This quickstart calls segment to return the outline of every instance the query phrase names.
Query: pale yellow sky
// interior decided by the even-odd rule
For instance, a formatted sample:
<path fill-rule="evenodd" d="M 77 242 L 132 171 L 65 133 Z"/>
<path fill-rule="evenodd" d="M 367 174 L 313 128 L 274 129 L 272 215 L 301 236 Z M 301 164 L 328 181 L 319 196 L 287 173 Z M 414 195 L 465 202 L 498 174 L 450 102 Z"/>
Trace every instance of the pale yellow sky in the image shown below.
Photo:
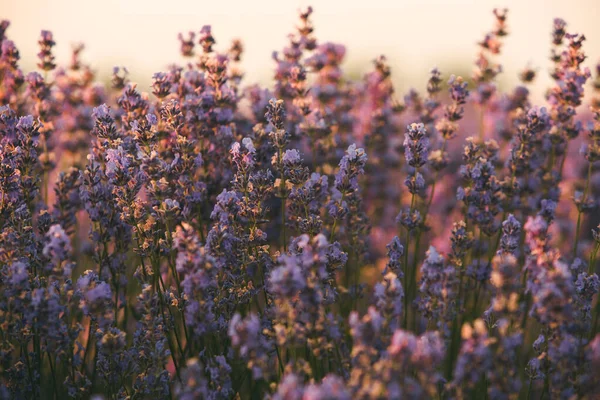
<path fill-rule="evenodd" d="M 84 59 L 93 63 L 101 76 L 108 76 L 113 65 L 125 65 L 145 90 L 153 72 L 162 71 L 169 62 L 180 61 L 177 32 L 193 30 L 197 32 L 205 24 L 212 25 L 218 48 L 226 48 L 232 38 L 242 37 L 246 50 L 242 64 L 246 74 L 246 83 L 257 82 L 270 83 L 273 67 L 270 57 L 272 50 L 281 50 L 296 22 L 296 12 L 300 6 L 311 4 L 315 10 L 313 19 L 318 40 L 340 42 L 347 46 L 347 66 L 361 73 L 370 68 L 370 60 L 384 53 L 392 65 L 399 89 L 404 90 L 414 86 L 420 89 L 424 87 L 428 72 L 433 66 L 439 66 L 445 76 L 469 68 L 476 55 L 476 43 L 493 25 L 492 8 L 509 7 L 508 25 L 510 34 L 505 43 L 501 60 L 505 68 L 502 82 L 515 83 L 518 72 L 529 62 L 540 69 L 541 77 L 533 90 L 539 99 L 549 81 L 547 77 L 550 32 L 553 18 L 560 17 L 568 22 L 568 31 L 585 33 L 588 39 L 585 46 L 590 68 L 600 59 L 600 25 L 597 21 L 600 0 L 500 0 L 324 0 L 306 1 L 238 0 L 234 1 L 178 0 L 0 0 L 0 17 L 12 20 L 8 34 L 21 50 L 22 62 L 26 69 L 33 69 L 40 29 L 53 30 L 57 43 L 56 52 L 59 61 L 67 61 L 71 42 L 83 41 L 86 45 Z"/>

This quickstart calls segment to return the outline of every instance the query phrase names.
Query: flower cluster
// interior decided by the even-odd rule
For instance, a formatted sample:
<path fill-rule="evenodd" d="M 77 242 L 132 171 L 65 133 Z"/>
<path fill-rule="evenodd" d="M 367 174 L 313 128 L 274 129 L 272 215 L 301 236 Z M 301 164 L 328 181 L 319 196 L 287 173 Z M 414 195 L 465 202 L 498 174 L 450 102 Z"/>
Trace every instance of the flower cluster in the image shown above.
<path fill-rule="evenodd" d="M 600 280 L 598 276 L 600 229 L 596 198 L 600 195 L 600 67 L 586 68 L 583 35 L 573 34 L 564 20 L 556 19 L 551 28 L 551 85 L 544 104 L 532 105 L 527 86 L 537 75 L 529 65 L 521 75 L 522 85 L 505 93 L 496 82 L 503 39 L 509 33 L 507 10 L 494 10 L 495 26 L 480 43 L 472 81 L 433 68 L 421 94 L 414 88 L 398 100 L 391 67 L 381 55 L 361 80 L 344 71 L 345 46 L 316 38 L 310 7 L 300 11 L 298 23 L 282 51 L 276 52 L 273 88 L 245 84 L 241 69 L 245 49 L 239 38 L 223 48 L 211 26 L 177 36 L 182 60 L 155 74 L 146 89 L 130 81 L 128 69 L 115 66 L 109 88 L 97 83 L 94 69 L 83 61 L 83 45 L 74 45 L 69 65 L 61 66 L 54 55 L 55 35 L 42 30 L 36 71 L 25 73 L 7 21 L 0 24 L 0 399 L 362 399 L 597 398 L 600 390 Z M 589 102 L 586 91 L 592 77 L 595 94 Z"/>

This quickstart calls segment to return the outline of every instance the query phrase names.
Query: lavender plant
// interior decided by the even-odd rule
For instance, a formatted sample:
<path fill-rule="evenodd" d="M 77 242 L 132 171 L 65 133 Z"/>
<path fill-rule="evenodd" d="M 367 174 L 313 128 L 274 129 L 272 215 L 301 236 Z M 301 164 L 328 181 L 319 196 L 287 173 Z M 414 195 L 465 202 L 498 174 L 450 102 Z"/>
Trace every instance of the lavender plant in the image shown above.
<path fill-rule="evenodd" d="M 241 67 L 245 48 L 239 39 L 221 48 L 210 26 L 178 36 L 182 60 L 153 75 L 151 87 L 141 88 L 129 80 L 127 68 L 114 67 L 110 88 L 96 82 L 95 72 L 83 59 L 83 45 L 74 45 L 69 65 L 61 66 L 54 56 L 55 37 L 48 30 L 40 33 L 37 71 L 24 72 L 6 20 L 0 23 L 0 399 L 356 399 L 406 398 L 413 399 L 595 399 L 600 388 L 600 305 L 598 269 L 600 230 L 596 199 L 600 181 L 600 63 L 593 71 L 585 66 L 584 35 L 574 34 L 563 19 L 556 19 L 551 28 L 551 85 L 544 104 L 532 105 L 526 85 L 538 75 L 530 65 L 520 75 L 523 85 L 505 92 L 496 84 L 502 40 L 508 33 L 507 10 L 494 10 L 495 26 L 480 43 L 472 80 L 433 69 L 422 96 L 416 88 L 397 100 L 391 69 L 382 55 L 363 79 L 353 80 L 343 70 L 346 47 L 316 38 L 310 7 L 300 11 L 299 22 L 283 51 L 274 53 L 275 70 L 273 86 L 245 85 Z M 585 97 L 586 84 L 593 76 L 593 96 Z"/>

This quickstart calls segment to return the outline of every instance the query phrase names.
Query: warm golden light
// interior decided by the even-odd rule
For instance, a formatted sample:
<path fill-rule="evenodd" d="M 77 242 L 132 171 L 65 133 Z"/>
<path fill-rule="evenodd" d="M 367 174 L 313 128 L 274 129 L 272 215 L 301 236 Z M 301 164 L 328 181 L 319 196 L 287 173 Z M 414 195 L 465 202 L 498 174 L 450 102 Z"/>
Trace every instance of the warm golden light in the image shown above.
<path fill-rule="evenodd" d="M 247 83 L 258 81 L 269 84 L 272 74 L 271 52 L 284 46 L 299 7 L 310 4 L 315 8 L 314 23 L 319 41 L 343 42 L 347 47 L 346 68 L 362 74 L 377 55 L 385 53 L 394 69 L 399 90 L 410 88 L 405 82 L 425 82 L 430 68 L 437 65 L 446 73 L 466 71 L 472 67 L 464 62 L 475 58 L 477 40 L 486 32 L 493 21 L 491 10 L 495 7 L 509 7 L 509 35 L 503 48 L 502 61 L 505 71 L 500 82 L 515 83 L 520 70 L 529 63 L 543 72 L 548 66 L 550 31 L 553 18 L 560 16 L 568 22 L 570 30 L 583 33 L 587 35 L 586 51 L 591 62 L 600 59 L 600 30 L 594 10 L 596 0 L 580 0 L 573 2 L 538 0 L 530 1 L 450 0 L 292 1 L 261 1 L 149 0 L 107 0 L 103 1 L 55 0 L 51 1 L 27 0 L 1 0 L 2 17 L 13 21 L 9 33 L 21 51 L 24 65 L 32 70 L 37 52 L 37 38 L 41 29 L 52 30 L 58 44 L 56 50 L 59 61 L 68 59 L 71 42 L 83 41 L 86 45 L 85 58 L 99 68 L 99 76 L 106 77 L 114 64 L 127 66 L 136 80 L 146 89 L 153 73 L 164 69 L 167 63 L 180 59 L 176 33 L 181 31 L 198 30 L 205 24 L 212 24 L 218 48 L 225 48 L 234 37 L 242 37 L 247 51 L 243 60 Z M 551 80 L 542 72 L 534 87 L 535 97 L 539 99 L 542 90 Z"/>

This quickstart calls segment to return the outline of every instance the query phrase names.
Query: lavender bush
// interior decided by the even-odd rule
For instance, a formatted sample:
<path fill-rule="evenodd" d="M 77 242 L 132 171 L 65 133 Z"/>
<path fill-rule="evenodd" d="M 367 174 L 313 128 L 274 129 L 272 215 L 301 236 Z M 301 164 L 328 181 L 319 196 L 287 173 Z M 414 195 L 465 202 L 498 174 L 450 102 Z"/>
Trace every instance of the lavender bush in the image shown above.
<path fill-rule="evenodd" d="M 433 69 L 422 94 L 413 89 L 400 100 L 395 95 L 389 66 L 382 55 L 361 81 L 348 80 L 343 72 L 344 46 L 315 39 L 310 8 L 300 12 L 300 21 L 283 51 L 274 53 L 274 89 L 242 85 L 242 42 L 218 50 L 210 25 L 179 38 L 185 63 L 155 74 L 148 94 L 129 81 L 127 68 L 115 68 L 110 88 L 95 83 L 94 70 L 81 59 L 82 45 L 74 47 L 70 66 L 55 65 L 53 33 L 41 31 L 38 72 L 22 73 L 19 52 L 7 35 L 8 20 L 0 23 L 0 399 L 74 398 L 139 399 L 378 399 L 383 398 L 438 399 L 593 399 L 600 391 L 599 279 L 600 221 L 596 210 L 600 173 L 600 64 L 593 75 L 584 65 L 584 35 L 572 34 L 563 20 L 555 19 L 551 37 L 551 84 L 543 107 L 531 104 L 527 86 L 538 73 L 529 67 L 520 75 L 523 85 L 502 93 L 495 83 L 503 37 L 508 34 L 506 10 L 494 10 L 495 26 L 480 42 L 473 76 L 469 80 Z M 584 105 L 584 87 L 594 78 L 595 97 Z"/>

